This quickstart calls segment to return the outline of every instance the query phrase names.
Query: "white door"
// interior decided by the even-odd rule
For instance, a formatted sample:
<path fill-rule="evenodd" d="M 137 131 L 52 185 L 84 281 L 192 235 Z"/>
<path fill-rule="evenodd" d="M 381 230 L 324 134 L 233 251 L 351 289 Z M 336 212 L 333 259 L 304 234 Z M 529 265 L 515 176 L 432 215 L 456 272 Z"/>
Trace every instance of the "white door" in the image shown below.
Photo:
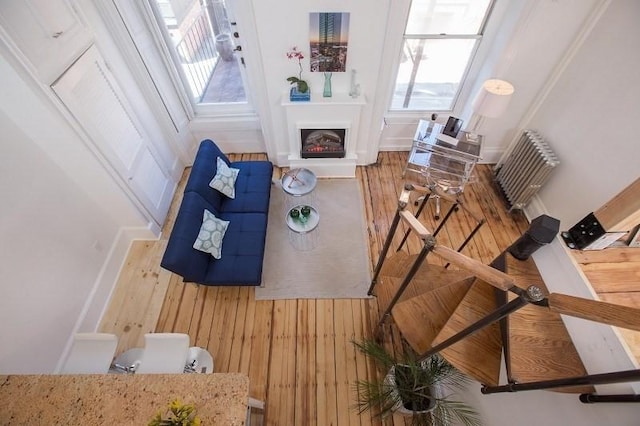
<path fill-rule="evenodd" d="M 132 191 L 137 199 L 158 226 L 163 224 L 170 204 L 174 186 L 168 168 L 156 154 L 142 125 L 97 48 L 93 46 L 51 86 L 53 90 L 84 129 L 99 151 Z"/>
<path fill-rule="evenodd" d="M 2 0 L 0 4 L 0 22 L 10 35 L 17 46 L 31 64 L 43 82 L 50 83 L 90 45 L 93 36 L 79 14 L 69 0 Z"/>
<path fill-rule="evenodd" d="M 218 115 L 227 113 L 242 114 L 251 114 L 255 112 L 246 85 L 245 62 L 241 38 L 242 32 L 239 28 L 234 14 L 233 0 L 211 0 L 186 2 L 159 0 L 149 0 L 149 12 L 157 22 L 159 31 L 173 61 L 181 82 L 181 88 L 192 107 L 195 115 Z"/>

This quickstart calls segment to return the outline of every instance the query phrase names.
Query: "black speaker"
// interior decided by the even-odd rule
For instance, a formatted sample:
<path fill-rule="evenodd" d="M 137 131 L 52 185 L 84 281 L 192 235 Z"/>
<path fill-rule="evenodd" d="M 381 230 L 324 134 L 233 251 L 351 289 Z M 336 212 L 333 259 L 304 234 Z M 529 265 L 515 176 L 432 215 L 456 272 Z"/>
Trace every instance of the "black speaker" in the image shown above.
<path fill-rule="evenodd" d="M 551 242 L 559 232 L 560 222 L 559 220 L 546 215 L 542 215 L 533 219 L 527 231 L 514 243 L 506 250 L 518 260 L 526 260 L 539 248 Z"/>

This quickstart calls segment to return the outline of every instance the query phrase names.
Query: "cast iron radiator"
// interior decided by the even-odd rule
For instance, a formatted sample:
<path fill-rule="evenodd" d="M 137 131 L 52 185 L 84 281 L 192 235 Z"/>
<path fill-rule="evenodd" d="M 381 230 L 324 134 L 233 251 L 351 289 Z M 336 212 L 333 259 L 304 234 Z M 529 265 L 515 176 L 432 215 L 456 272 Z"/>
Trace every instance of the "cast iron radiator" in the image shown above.
<path fill-rule="evenodd" d="M 509 204 L 509 211 L 524 208 L 541 187 L 548 179 L 554 169 L 559 163 L 558 159 L 544 139 L 536 132 L 532 130 L 525 130 L 515 143 L 507 158 L 496 167 L 495 174 L 496 180 L 503 192 Z"/>

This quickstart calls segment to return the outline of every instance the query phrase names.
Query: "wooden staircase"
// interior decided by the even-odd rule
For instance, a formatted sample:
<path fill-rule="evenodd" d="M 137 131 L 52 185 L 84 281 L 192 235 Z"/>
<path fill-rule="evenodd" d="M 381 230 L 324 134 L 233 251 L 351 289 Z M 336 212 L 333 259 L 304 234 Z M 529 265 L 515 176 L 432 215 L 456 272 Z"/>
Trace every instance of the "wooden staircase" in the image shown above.
<path fill-rule="evenodd" d="M 441 351 L 441 355 L 457 368 L 487 386 L 498 386 L 504 347 L 502 334 L 508 348 L 509 359 L 504 361 L 508 365 L 509 381 L 524 382 L 558 379 L 586 375 L 586 371 L 559 314 L 550 311 L 548 307 L 530 304 L 503 319 L 480 330 Z M 449 269 L 425 262 L 391 311 L 391 317 L 403 337 L 416 353 L 422 354 L 497 309 L 503 300 L 515 298 L 465 271 Z M 416 257 L 399 252 L 385 260 L 375 292 L 382 312 L 388 305 L 399 287 L 406 272 Z M 536 285 L 546 293 L 546 288 L 535 265 L 532 260 L 520 261 L 505 253 L 500 260 L 501 265 L 517 286 L 525 290 L 531 285 Z M 594 392 L 591 386 L 554 389 L 574 393 Z"/>
<path fill-rule="evenodd" d="M 400 194 L 397 210 L 375 268 L 369 294 L 378 297 L 379 316 L 376 335 L 380 337 L 391 317 L 395 325 L 390 332 L 398 331 L 421 359 L 438 353 L 460 370 L 483 384 L 482 393 L 491 393 L 541 389 L 583 394 L 579 397 L 597 398 L 593 385 L 636 381 L 640 380 L 640 369 L 594 374 L 587 373 L 562 319 L 561 314 L 619 327 L 640 331 L 640 309 L 556 293 L 549 293 L 532 258 L 518 260 L 509 253 L 522 257 L 523 251 L 507 249 L 488 266 L 436 242 L 435 235 L 423 226 L 417 218 L 406 209 L 412 190 L 422 192 L 426 189 L 407 183 Z M 387 256 L 400 222 L 423 242 L 420 254 L 411 256 L 399 251 L 395 255 Z M 613 395 L 608 401 L 640 401 L 639 395 Z M 435 255 L 453 268 L 442 267 L 428 261 Z M 506 372 L 506 384 L 500 384 L 503 358 Z M 525 238 L 515 243 L 513 247 L 520 243 L 527 245 L 531 242 Z M 478 225 L 465 242 L 478 230 Z M 448 214 L 438 228 L 445 224 Z"/>

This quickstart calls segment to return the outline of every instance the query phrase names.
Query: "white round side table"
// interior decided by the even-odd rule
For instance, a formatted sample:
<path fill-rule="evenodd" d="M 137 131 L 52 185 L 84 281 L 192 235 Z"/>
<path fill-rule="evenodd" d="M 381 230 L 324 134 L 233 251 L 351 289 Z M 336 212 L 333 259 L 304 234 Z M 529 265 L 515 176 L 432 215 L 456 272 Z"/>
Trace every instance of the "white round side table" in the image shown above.
<path fill-rule="evenodd" d="M 315 197 L 314 190 L 317 184 L 317 178 L 311 170 L 304 168 L 295 168 L 284 173 L 281 179 L 281 185 L 284 192 L 287 196 L 285 207 L 287 211 L 296 205 L 315 205 Z"/>

